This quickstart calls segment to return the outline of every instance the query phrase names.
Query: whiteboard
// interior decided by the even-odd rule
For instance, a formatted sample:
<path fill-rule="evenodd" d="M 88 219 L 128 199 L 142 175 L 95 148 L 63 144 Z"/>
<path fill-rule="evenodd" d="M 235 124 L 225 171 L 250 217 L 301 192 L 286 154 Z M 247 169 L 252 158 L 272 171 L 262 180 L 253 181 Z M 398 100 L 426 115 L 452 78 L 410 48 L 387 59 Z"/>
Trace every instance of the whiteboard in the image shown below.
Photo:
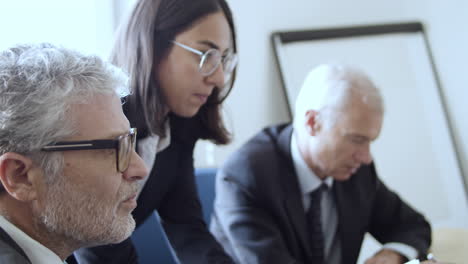
<path fill-rule="evenodd" d="M 314 67 L 324 63 L 341 63 L 356 66 L 368 74 L 381 91 L 384 99 L 385 113 L 381 135 L 371 147 L 379 176 L 389 188 L 396 192 L 413 207 L 424 214 L 433 227 L 461 227 L 468 228 L 468 215 L 467 196 L 455 145 L 451 135 L 450 125 L 446 116 L 440 86 L 422 24 L 418 23 L 366 26 L 272 33 L 272 40 L 285 93 L 292 118 L 295 101 L 307 73 Z M 378 247 L 366 239 L 361 255 L 370 256 Z M 360 257 L 361 264 L 364 257 Z"/>

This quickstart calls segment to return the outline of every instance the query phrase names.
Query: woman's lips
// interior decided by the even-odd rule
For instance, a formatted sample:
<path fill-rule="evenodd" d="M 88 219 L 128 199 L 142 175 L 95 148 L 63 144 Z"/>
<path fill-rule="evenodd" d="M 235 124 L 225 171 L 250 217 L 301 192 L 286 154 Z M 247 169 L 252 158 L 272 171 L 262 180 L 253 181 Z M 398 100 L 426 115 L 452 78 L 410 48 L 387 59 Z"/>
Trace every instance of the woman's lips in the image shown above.
<path fill-rule="evenodd" d="M 195 94 L 194 93 L 195 97 L 197 97 L 202 104 L 204 104 L 207 100 L 209 96 L 210 95 L 201 94 L 197 94 L 199 93 Z"/>

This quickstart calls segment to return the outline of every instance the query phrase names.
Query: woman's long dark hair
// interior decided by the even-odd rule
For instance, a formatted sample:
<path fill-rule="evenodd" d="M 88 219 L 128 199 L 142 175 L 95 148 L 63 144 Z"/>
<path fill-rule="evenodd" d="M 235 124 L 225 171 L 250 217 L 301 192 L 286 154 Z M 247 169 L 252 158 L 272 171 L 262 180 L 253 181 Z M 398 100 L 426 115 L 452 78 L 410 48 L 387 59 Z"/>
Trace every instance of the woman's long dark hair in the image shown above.
<path fill-rule="evenodd" d="M 161 62 L 169 53 L 172 46 L 169 40 L 173 40 L 178 34 L 187 30 L 198 20 L 207 15 L 220 11 L 224 13 L 231 30 L 234 52 L 237 52 L 235 31 L 232 14 L 225 0 L 139 0 L 125 23 L 121 25 L 111 55 L 111 62 L 124 69 L 130 76 L 130 85 L 132 89 L 132 93 L 126 100 L 124 107 L 132 125 L 144 134 L 153 133 L 164 137 L 164 124 L 167 119 L 166 112 L 167 105 L 155 73 Z M 217 144 L 225 144 L 229 142 L 230 135 L 223 123 L 221 112 L 221 103 L 227 96 L 232 88 L 236 76 L 234 71 L 231 83 L 226 87 L 227 91 L 221 91 L 221 87 L 215 87 L 206 104 L 202 106 L 197 114 L 191 118 L 177 118 L 188 122 L 183 127 L 191 130 L 193 136 L 197 138 L 208 139 Z"/>

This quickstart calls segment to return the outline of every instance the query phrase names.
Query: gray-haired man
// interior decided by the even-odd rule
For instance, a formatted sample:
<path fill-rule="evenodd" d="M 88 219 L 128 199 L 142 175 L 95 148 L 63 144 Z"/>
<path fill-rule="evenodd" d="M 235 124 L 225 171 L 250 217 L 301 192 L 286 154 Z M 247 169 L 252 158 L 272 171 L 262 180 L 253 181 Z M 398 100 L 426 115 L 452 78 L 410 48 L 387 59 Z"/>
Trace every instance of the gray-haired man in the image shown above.
<path fill-rule="evenodd" d="M 0 168 L 0 263 L 61 263 L 75 250 L 81 247 L 120 242 L 130 235 L 136 225 L 130 213 L 136 205 L 137 181 L 147 175 L 147 169 L 134 150 L 135 135 L 121 109 L 120 97 L 127 92 L 127 77 L 120 70 L 96 57 L 84 55 L 48 44 L 19 46 L 0 52 Z"/>
<path fill-rule="evenodd" d="M 423 216 L 412 208 L 386 186 L 379 178 L 372 160 L 370 145 L 380 134 L 384 113 L 383 101 L 378 89 L 364 73 L 351 67 L 335 65 L 321 65 L 310 72 L 298 96 L 293 124 L 285 124 L 266 128 L 251 139 L 242 147 L 221 167 L 216 180 L 216 199 L 211 230 L 227 251 L 240 263 L 263 264 L 304 263 L 325 264 L 356 263 L 365 233 L 370 233 L 385 246 L 365 263 L 367 264 L 398 264 L 426 253 L 430 244 L 431 236 L 430 226 Z"/>

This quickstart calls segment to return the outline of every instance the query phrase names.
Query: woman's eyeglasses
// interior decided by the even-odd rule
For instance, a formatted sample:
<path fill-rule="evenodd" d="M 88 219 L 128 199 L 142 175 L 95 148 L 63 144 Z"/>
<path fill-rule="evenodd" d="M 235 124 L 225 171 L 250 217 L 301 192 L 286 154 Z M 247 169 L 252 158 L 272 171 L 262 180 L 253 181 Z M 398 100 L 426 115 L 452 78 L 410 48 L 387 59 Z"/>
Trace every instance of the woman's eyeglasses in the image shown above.
<path fill-rule="evenodd" d="M 135 148 L 136 137 L 137 133 L 137 128 L 131 128 L 129 133 L 119 136 L 115 139 L 90 140 L 82 141 L 63 141 L 48 145 L 41 148 L 42 151 L 62 151 L 79 150 L 102 149 L 116 149 L 116 161 L 117 171 L 122 173 L 128 169 L 131 160 L 132 152 Z"/>
<path fill-rule="evenodd" d="M 186 50 L 196 54 L 200 56 L 199 68 L 199 72 L 204 76 L 209 76 L 214 73 L 221 64 L 223 65 L 224 80 L 225 84 L 230 81 L 231 75 L 237 64 L 238 59 L 236 54 L 232 52 L 227 54 L 223 56 L 219 50 L 212 48 L 204 52 L 198 50 L 176 41 L 171 42 Z"/>

